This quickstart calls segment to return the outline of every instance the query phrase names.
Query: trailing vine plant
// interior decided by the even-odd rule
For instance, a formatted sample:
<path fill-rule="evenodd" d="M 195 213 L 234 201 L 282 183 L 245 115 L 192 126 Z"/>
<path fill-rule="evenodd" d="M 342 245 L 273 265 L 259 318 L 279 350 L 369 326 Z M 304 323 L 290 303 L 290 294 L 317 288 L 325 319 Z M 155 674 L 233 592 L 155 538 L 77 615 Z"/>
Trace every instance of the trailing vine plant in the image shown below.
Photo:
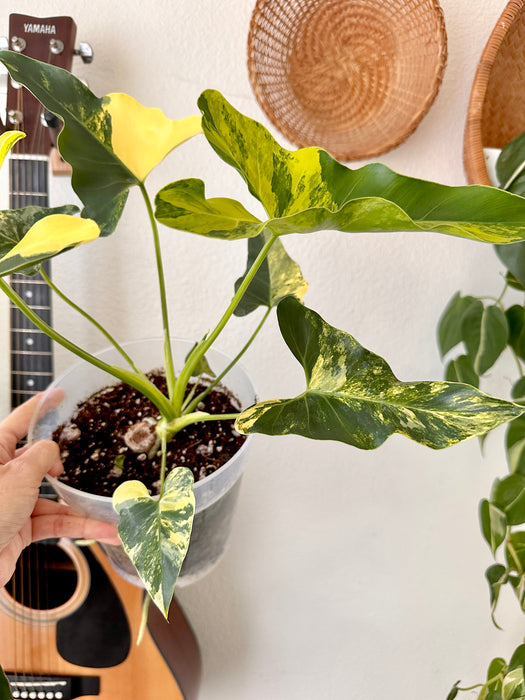
<path fill-rule="evenodd" d="M 495 251 L 506 272 L 502 275 L 502 289 L 498 297 L 486 297 L 463 296 L 458 291 L 452 298 L 441 316 L 438 326 L 438 344 L 441 355 L 448 358 L 445 374 L 446 380 L 466 382 L 477 388 L 504 353 L 511 356 L 515 374 L 510 392 L 513 402 L 525 405 L 525 297 L 519 304 L 515 301 L 517 295 L 525 294 L 525 243 L 519 242 L 507 246 L 495 245 Z M 502 588 L 512 588 L 520 609 L 525 612 L 525 472 L 525 417 L 521 415 L 508 424 L 505 439 L 505 450 L 509 473 L 494 480 L 490 495 L 479 503 L 479 517 L 481 532 L 491 551 L 494 561 L 486 570 L 485 575 L 488 585 L 491 617 L 497 628 L 496 611 Z M 485 682 L 469 687 L 461 687 L 459 682 L 454 685 L 447 698 L 451 700 L 461 691 L 479 689 L 478 700 L 525 700 L 525 644 L 521 644 L 513 653 L 508 664 L 503 658 L 495 658 L 490 662 Z M 501 152 L 496 163 L 496 174 L 501 188 L 525 197 L 525 133 L 512 140 Z M 451 350 L 456 352 L 460 352 L 450 359 Z"/>

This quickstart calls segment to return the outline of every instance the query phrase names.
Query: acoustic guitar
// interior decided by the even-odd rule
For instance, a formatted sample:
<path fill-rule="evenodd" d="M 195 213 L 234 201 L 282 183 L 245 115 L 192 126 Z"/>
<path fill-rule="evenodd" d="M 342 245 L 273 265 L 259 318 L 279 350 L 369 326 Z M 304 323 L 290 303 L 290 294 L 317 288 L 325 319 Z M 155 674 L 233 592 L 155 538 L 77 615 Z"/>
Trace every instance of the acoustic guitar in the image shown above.
<path fill-rule="evenodd" d="M 103 700 L 197 700 L 201 674 L 201 659 L 197 639 L 176 600 L 172 601 L 167 622 L 155 606 L 151 604 L 146 632 L 140 646 L 136 644 L 142 611 L 143 590 L 122 579 L 113 570 L 98 547 L 78 547 L 67 539 L 33 544 L 24 551 L 13 577 L 0 592 L 0 665 L 6 673 L 14 698 L 71 700 L 78 697 Z M 24 89 L 9 80 L 7 93 L 6 128 L 23 130 L 27 134 L 10 159 L 10 207 L 15 208 L 35 204 L 48 206 L 48 155 L 52 142 L 48 123 L 53 121 L 52 115 L 43 115 L 42 106 Z M 53 377 L 53 358 L 51 342 L 14 307 L 10 309 L 11 332 L 11 405 L 16 406 L 47 386 Z M 79 53 L 89 62 L 92 55 L 86 43 L 75 52 L 76 25 L 69 17 L 39 18 L 12 13 L 10 17 L 10 48 L 70 70 L 74 53 Z M 11 283 L 18 292 L 47 322 L 51 323 L 51 297 L 49 288 L 41 278 L 13 275 Z"/>

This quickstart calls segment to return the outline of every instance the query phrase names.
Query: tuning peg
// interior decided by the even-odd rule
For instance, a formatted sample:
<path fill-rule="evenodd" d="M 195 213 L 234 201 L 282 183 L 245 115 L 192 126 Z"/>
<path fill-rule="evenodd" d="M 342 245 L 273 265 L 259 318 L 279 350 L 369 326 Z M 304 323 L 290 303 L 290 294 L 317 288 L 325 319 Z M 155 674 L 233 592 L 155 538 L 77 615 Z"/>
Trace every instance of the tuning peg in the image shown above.
<path fill-rule="evenodd" d="M 86 42 L 80 42 L 78 49 L 74 50 L 75 55 L 79 55 L 84 63 L 90 63 L 93 61 L 94 55 L 92 47 Z"/>

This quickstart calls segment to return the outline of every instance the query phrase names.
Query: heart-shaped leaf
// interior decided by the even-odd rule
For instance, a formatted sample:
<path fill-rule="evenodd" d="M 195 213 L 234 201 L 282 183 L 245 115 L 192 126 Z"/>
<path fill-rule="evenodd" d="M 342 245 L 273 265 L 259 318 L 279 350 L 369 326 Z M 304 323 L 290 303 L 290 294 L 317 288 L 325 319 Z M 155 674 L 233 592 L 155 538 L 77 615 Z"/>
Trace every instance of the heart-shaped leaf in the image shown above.
<path fill-rule="evenodd" d="M 282 334 L 289 347 L 304 368 L 308 387 L 300 396 L 290 399 L 275 399 L 258 403 L 242 412 L 236 422 L 237 429 L 244 433 L 286 434 L 294 433 L 313 438 L 337 440 L 364 449 L 375 449 L 396 431 L 432 448 L 444 448 L 467 438 L 482 434 L 520 414 L 524 409 L 515 404 L 490 397 L 471 386 L 446 382 L 401 382 L 395 376 L 385 360 L 365 349 L 350 335 L 329 325 L 315 312 L 305 307 L 293 297 L 287 297 L 278 305 L 278 318 Z"/>
<path fill-rule="evenodd" d="M 261 305 L 272 309 L 285 297 L 291 295 L 302 300 L 308 288 L 308 284 L 302 275 L 299 265 L 292 260 L 285 250 L 279 238 L 274 244 L 247 289 L 235 311 L 235 315 L 242 316 L 249 314 Z M 251 267 L 270 235 L 268 232 L 263 232 L 259 237 L 248 239 L 248 256 L 246 274 Z M 235 282 L 235 291 L 237 291 L 244 278 L 244 275 Z"/>
<path fill-rule="evenodd" d="M 104 236 L 113 231 L 121 215 L 130 187 L 142 183 L 149 172 L 176 146 L 201 131 L 200 117 L 194 116 L 179 120 L 170 120 L 158 109 L 146 108 L 127 95 L 113 93 L 99 99 L 79 80 L 69 72 L 11 51 L 1 50 L 0 59 L 9 71 L 13 79 L 28 88 L 45 107 L 64 122 L 64 127 L 59 136 L 58 146 L 62 156 L 73 168 L 72 185 L 85 207 L 83 216 L 94 219 L 99 225 Z"/>
<path fill-rule="evenodd" d="M 155 603 L 166 617 L 172 599 L 176 581 L 189 545 L 194 511 L 193 476 L 191 470 L 180 467 L 172 470 L 166 478 L 164 492 L 159 499 L 152 498 L 143 484 L 137 481 L 124 482 L 114 491 L 113 504 L 120 517 L 118 529 L 124 548 L 137 570 L 147 590 Z"/>
<path fill-rule="evenodd" d="M 494 243 L 508 243 L 525 239 L 525 202 L 522 198 L 494 188 L 480 186 L 450 187 L 402 176 L 379 164 L 372 164 L 354 171 L 339 163 L 323 150 L 311 147 L 289 152 L 280 146 L 265 127 L 235 110 L 217 91 L 207 90 L 199 97 L 199 106 L 203 114 L 203 130 L 210 144 L 223 160 L 238 170 L 251 192 L 263 205 L 269 218 L 265 226 L 276 235 L 332 229 L 351 232 L 376 231 L 434 231 Z M 211 202 L 215 205 L 217 200 L 205 200 L 202 192 L 200 204 L 193 199 L 191 207 L 181 206 L 168 225 L 208 236 L 205 229 L 216 230 L 216 224 L 205 220 Z M 243 219 L 239 224 L 238 236 L 255 235 Z M 182 193 L 188 190 L 187 180 L 171 185 L 171 197 L 178 189 Z M 235 238 L 230 221 L 227 237 Z M 215 212 L 223 214 L 221 205 Z M 231 209 L 231 199 L 226 206 Z"/>
<path fill-rule="evenodd" d="M 521 195 L 525 192 L 525 134 L 521 134 L 513 139 L 501 150 L 496 163 L 496 174 L 500 185 L 503 189 L 511 191 Z"/>
<path fill-rule="evenodd" d="M 485 499 L 480 502 L 479 514 L 482 532 L 485 539 L 489 545 L 493 554 L 495 554 L 500 545 L 504 542 L 507 532 L 507 520 L 504 512 L 492 503 Z"/>
<path fill-rule="evenodd" d="M 445 379 L 450 382 L 459 382 L 469 384 L 475 387 L 479 387 L 479 377 L 474 370 L 470 358 L 466 355 L 462 355 L 457 358 L 450 361 L 446 368 L 445 375 Z"/>
<path fill-rule="evenodd" d="M 525 286 L 525 244 L 519 242 L 508 245 L 495 245 L 496 254 L 517 281 L 523 286 Z"/>
<path fill-rule="evenodd" d="M 0 277 L 19 271 L 25 274 L 34 274 L 41 262 L 75 246 L 93 239 L 99 235 L 99 228 L 93 221 L 72 216 L 78 209 L 74 206 L 47 208 L 35 206 L 30 206 L 19 209 L 0 211 Z"/>
<path fill-rule="evenodd" d="M 521 474 L 512 474 L 500 480 L 496 479 L 493 485 L 491 498 L 491 502 L 505 513 L 508 525 L 518 525 L 525 522 L 525 476 Z"/>
<path fill-rule="evenodd" d="M 453 297 L 445 309 L 438 323 L 438 344 L 440 351 L 442 357 L 463 340 L 462 327 L 463 318 L 472 305 L 481 303 L 472 296 L 462 297 L 458 291 Z"/>
<path fill-rule="evenodd" d="M 496 361 L 506 347 L 509 333 L 507 320 L 503 311 L 496 305 L 485 306 L 473 303 L 463 316 L 462 327 L 463 338 L 475 373 L 482 376 Z"/>
<path fill-rule="evenodd" d="M 507 583 L 508 577 L 506 568 L 500 564 L 495 564 L 486 569 L 485 576 L 489 585 L 490 600 L 491 608 L 491 614 L 494 624 L 498 626 L 494 617 L 502 586 Z M 489 669 L 489 675 L 491 672 L 490 667 Z"/>

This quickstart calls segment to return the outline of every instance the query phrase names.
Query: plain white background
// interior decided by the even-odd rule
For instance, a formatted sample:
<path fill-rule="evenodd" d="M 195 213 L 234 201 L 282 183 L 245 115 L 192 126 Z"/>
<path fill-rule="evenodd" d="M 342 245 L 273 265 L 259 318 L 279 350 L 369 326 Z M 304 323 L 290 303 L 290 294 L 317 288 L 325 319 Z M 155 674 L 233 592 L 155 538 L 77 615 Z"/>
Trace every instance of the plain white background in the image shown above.
<path fill-rule="evenodd" d="M 179 597 L 199 637 L 204 659 L 203 700 L 302 700 L 321 696 L 336 700 L 442 700 L 459 677 L 468 685 L 483 680 L 489 660 L 498 654 L 507 658 L 523 636 L 523 620 L 511 596 L 502 601 L 499 632 L 491 623 L 484 570 L 492 561 L 477 524 L 477 502 L 488 494 L 493 479 L 506 471 L 501 431 L 488 440 L 483 458 L 475 440 L 444 452 L 432 452 L 396 435 L 377 451 L 364 453 L 336 443 L 312 443 L 297 437 L 255 438 L 246 471 L 229 550 L 221 563 L 206 579 L 180 592 Z M 305 301 L 334 325 L 353 333 L 363 345 L 386 357 L 400 379 L 439 379 L 443 371 L 435 344 L 435 327 L 442 309 L 457 288 L 472 294 L 500 293 L 500 268 L 491 247 L 434 234 L 352 235 L 321 233 L 287 238 L 286 245 L 311 285 Z M 77 58 L 73 69 L 98 95 L 121 90 L 175 118 L 195 113 L 197 96 L 207 87 L 219 88 L 238 109 L 267 123 L 251 91 L 246 70 L 246 45 L 253 0 L 66 1 L 19 0 L 0 9 L 0 32 L 6 33 L 10 11 L 40 16 L 73 15 L 80 37 L 94 46 L 95 63 L 84 67 Z M 54 263 L 54 279 L 122 340 L 160 334 L 160 320 L 147 224 L 137 193 L 133 193 L 117 234 L 66 255 Z M 456 185 L 465 183 L 462 162 L 463 127 L 475 68 L 491 30 L 506 4 L 504 0 L 442 0 L 448 36 L 448 64 L 437 100 L 414 134 L 399 147 L 379 159 L 400 172 Z M 245 243 L 216 242 L 167 229 L 163 234 L 173 333 L 197 338 L 214 325 L 231 297 L 233 283 L 245 267 Z M 211 151 L 201 136 L 174 152 L 148 181 L 151 193 L 178 177 L 203 177 L 210 195 L 228 195 L 250 202 L 241 182 Z M 262 397 L 290 396 L 302 390 L 302 371 L 283 344 L 274 319 L 244 360 Z M 94 351 L 106 344 L 58 301 L 55 306 L 55 325 Z M 259 318 L 233 321 L 217 345 L 228 353 L 236 349 Z M 67 181 L 52 181 L 53 205 L 72 200 Z M 513 367 L 494 377 L 492 391 L 508 396 Z M 8 357 L 6 305 L 1 312 L 3 377 Z M 73 360 L 59 349 L 56 354 L 56 372 L 64 370 Z M 5 414 L 8 392 L 6 378 L 1 395 Z"/>

